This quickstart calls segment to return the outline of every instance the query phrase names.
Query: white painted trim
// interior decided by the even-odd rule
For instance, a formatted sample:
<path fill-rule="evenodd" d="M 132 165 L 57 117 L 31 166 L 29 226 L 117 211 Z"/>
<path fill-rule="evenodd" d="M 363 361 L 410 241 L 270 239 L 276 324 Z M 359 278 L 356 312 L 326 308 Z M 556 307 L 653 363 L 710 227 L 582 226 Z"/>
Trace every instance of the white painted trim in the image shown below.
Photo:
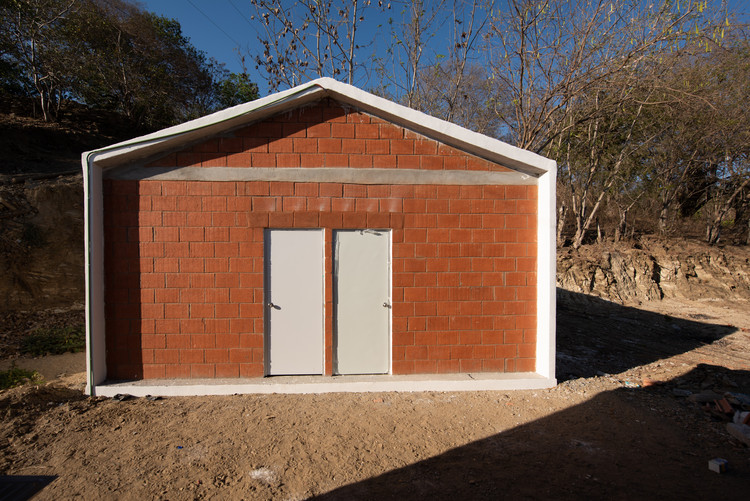
<path fill-rule="evenodd" d="M 107 394 L 115 386 L 99 384 L 106 379 L 105 318 L 104 318 L 103 216 L 102 216 L 102 169 L 136 163 L 209 136 L 217 135 L 329 96 L 424 135 L 523 173 L 520 177 L 524 182 L 510 180 L 520 178 L 513 173 L 481 173 L 493 176 L 505 174 L 501 181 L 447 182 L 428 180 L 430 172 L 438 172 L 441 177 L 444 171 L 419 171 L 419 182 L 402 181 L 404 184 L 539 184 L 539 212 L 538 212 L 537 374 L 501 374 L 495 380 L 477 376 L 468 380 L 444 380 L 439 378 L 400 380 L 400 376 L 378 376 L 384 378 L 375 382 L 345 382 L 337 390 L 311 381 L 280 388 L 281 383 L 274 378 L 255 389 L 236 380 L 214 380 L 211 385 L 204 386 L 193 381 L 189 386 L 179 386 L 181 394 L 227 394 L 236 392 L 431 391 L 543 388 L 555 385 L 555 162 L 537 155 L 383 99 L 345 84 L 325 77 L 267 97 L 224 110 L 193 121 L 108 147 L 82 154 L 86 208 L 85 209 L 86 304 L 88 394 Z M 152 388 L 151 394 L 171 386 L 134 384 L 117 387 L 117 392 L 123 392 L 123 388 Z M 360 169 L 336 169 L 339 171 L 355 171 L 356 183 L 369 184 L 361 180 Z M 201 169 L 201 174 L 220 173 L 219 168 Z M 175 170 L 154 175 L 174 175 Z M 234 169 L 236 173 L 256 169 Z M 285 169 L 273 169 L 279 176 Z M 482 176 L 471 172 L 474 179 Z M 370 183 L 383 184 L 379 179 Z M 386 184 L 399 184 L 389 180 Z"/>
<path fill-rule="evenodd" d="M 82 158 L 83 166 L 84 202 L 84 220 L 85 288 L 86 300 L 85 314 L 86 342 L 87 383 L 86 392 L 92 395 L 93 388 L 106 379 L 106 362 L 104 300 L 104 259 L 103 222 L 103 202 L 101 169 L 95 166 L 89 167 L 85 153 Z"/>
<path fill-rule="evenodd" d="M 448 185 L 535 185 L 538 181 L 536 177 L 513 171 L 509 172 L 401 169 L 364 169 L 341 167 L 299 168 L 223 167 L 184 167 L 178 168 L 134 167 L 104 173 L 108 179 L 127 180 L 183 181 L 253 181 L 332 182 L 360 184 L 425 184 Z"/>
<path fill-rule="evenodd" d="M 152 133 L 89 152 L 91 162 L 96 162 L 104 168 L 115 166 L 152 156 L 160 152 L 176 148 L 208 136 L 220 134 L 226 131 L 263 119 L 292 107 L 301 106 L 309 102 L 318 100 L 325 96 L 325 91 L 313 82 L 309 83 L 253 101 L 219 111 L 215 113 Z"/>
<path fill-rule="evenodd" d="M 537 237 L 537 331 L 536 372 L 542 376 L 551 380 L 555 380 L 556 326 L 556 177 L 556 163 L 550 160 L 548 172 L 539 178 L 538 192 Z"/>
<path fill-rule="evenodd" d="M 364 392 L 487 391 L 499 391 L 541 389 L 549 388 L 556 385 L 556 381 L 533 373 L 473 373 L 468 374 L 400 376 L 384 375 L 362 376 L 327 376 L 273 377 L 252 379 L 172 380 L 148 380 L 133 382 L 103 384 L 96 387 L 96 395 L 111 397 L 117 394 L 127 394 L 139 397 L 150 396 L 185 396 L 251 394 L 307 394 Z"/>
<path fill-rule="evenodd" d="M 328 96 L 415 131 L 432 138 L 521 172 L 537 176 L 547 171 L 550 162 L 544 157 L 425 114 L 361 90 L 353 86 L 324 77 L 278 93 L 147 135 L 90 152 L 90 161 L 99 163 L 103 168 L 121 165 L 174 149 L 210 135 L 216 135 L 262 119 L 272 115 Z"/>
<path fill-rule="evenodd" d="M 379 117 L 388 119 L 397 124 L 404 126 L 429 137 L 464 150 L 518 171 L 536 175 L 543 174 L 549 166 L 548 159 L 530 151 L 519 148 L 482 134 L 477 133 L 459 126 L 374 95 L 352 86 L 327 77 L 312 81 L 328 90 L 328 95 L 340 101 L 362 109 Z"/>

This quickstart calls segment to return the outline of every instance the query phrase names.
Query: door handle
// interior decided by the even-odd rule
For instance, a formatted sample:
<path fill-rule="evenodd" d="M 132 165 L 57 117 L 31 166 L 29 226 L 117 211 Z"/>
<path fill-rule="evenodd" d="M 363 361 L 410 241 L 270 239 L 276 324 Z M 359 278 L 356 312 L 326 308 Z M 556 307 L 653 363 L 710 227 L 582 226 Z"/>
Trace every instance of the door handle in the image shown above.
<path fill-rule="evenodd" d="M 274 309 L 279 310 L 281 309 L 281 307 L 271 302 L 269 302 L 268 301 L 267 306 Z"/>
<path fill-rule="evenodd" d="M 387 302 L 384 302 L 382 306 L 386 308 L 391 308 L 391 304 Z"/>

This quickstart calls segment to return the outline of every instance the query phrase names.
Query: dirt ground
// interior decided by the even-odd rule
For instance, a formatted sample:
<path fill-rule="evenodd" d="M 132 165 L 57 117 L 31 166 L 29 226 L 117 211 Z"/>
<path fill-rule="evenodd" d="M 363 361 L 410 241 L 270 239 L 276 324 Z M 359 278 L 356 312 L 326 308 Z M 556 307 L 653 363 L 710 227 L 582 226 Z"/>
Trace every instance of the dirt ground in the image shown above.
<path fill-rule="evenodd" d="M 0 392 L 0 473 L 7 475 L 47 475 L 55 478 L 35 499 L 307 499 L 649 499 L 750 499 L 750 449 L 727 433 L 725 423 L 685 395 L 705 391 L 750 393 L 750 305 L 745 301 L 667 300 L 630 306 L 620 305 L 582 294 L 560 291 L 558 301 L 558 385 L 550 390 L 500 392 L 261 395 L 119 400 L 83 396 L 84 374 L 65 375 L 41 386 L 26 386 Z M 729 470 L 721 475 L 708 470 L 708 461 L 718 456 L 729 461 Z M 46 359 L 23 362 L 58 376 L 65 368 L 46 369 Z M 81 363 L 81 356 L 70 358 L 70 364 Z"/>

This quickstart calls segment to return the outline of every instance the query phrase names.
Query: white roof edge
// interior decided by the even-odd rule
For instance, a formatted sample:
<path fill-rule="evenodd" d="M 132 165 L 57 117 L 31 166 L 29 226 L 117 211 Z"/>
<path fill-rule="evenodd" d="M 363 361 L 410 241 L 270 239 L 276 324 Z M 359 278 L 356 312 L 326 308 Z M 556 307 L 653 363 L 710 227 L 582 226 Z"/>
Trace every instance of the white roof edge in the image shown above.
<path fill-rule="evenodd" d="M 327 77 L 323 77 L 275 94 L 219 111 L 209 115 L 132 139 L 83 153 L 82 162 L 85 170 L 95 162 L 103 161 L 111 165 L 119 159 L 126 160 L 133 157 L 153 153 L 162 147 L 173 146 L 173 138 L 178 144 L 197 138 L 201 131 L 219 126 L 217 130 L 211 132 L 219 133 L 223 130 L 220 126 L 224 124 L 229 128 L 240 125 L 237 120 L 265 108 L 284 108 L 299 100 L 308 101 L 322 92 L 345 103 L 353 105 L 373 114 L 389 118 L 395 123 L 487 159 L 497 162 L 509 168 L 537 176 L 557 167 L 554 161 L 530 151 L 513 146 L 497 139 L 474 132 L 457 125 L 412 109 Z"/>
<path fill-rule="evenodd" d="M 331 92 L 334 96 L 343 101 L 358 105 L 368 111 L 379 111 L 386 114 L 397 123 L 430 135 L 437 135 L 439 139 L 450 144 L 457 144 L 465 149 L 480 156 L 487 156 L 509 167 L 537 174 L 545 173 L 556 166 L 555 162 L 538 154 L 514 146 L 494 138 L 470 130 L 450 122 L 426 114 L 372 94 L 352 86 L 327 77 L 324 77 L 314 81 Z M 524 166 L 532 167 L 524 170 Z"/>

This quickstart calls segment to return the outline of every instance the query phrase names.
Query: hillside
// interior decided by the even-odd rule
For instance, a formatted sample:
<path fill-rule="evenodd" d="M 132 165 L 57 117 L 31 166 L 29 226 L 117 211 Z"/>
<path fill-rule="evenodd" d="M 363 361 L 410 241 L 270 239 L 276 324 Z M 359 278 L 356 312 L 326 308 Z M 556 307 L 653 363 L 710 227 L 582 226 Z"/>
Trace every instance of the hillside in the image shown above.
<path fill-rule="evenodd" d="M 750 395 L 750 253 L 747 247 L 710 247 L 698 241 L 642 238 L 630 243 L 593 245 L 558 250 L 557 386 L 551 389 L 506 392 L 378 393 L 311 395 L 237 395 L 221 397 L 121 398 L 85 397 L 84 353 L 34 358 L 18 356 L 20 340 L 38 327 L 69 326 L 83 320 L 83 205 L 78 151 L 122 139 L 83 122 L 48 125 L 0 113 L 0 121 L 15 141 L 5 139 L 9 152 L 0 181 L 0 371 L 12 366 L 40 372 L 48 381 L 0 391 L 0 472 L 4 475 L 48 475 L 52 482 L 40 492 L 37 499 L 117 498 L 200 499 L 232 497 L 248 499 L 446 498 L 651 498 L 680 499 L 711 496 L 720 491 L 725 499 L 745 499 L 750 471 L 746 445 L 726 427 L 730 417 L 701 402 L 720 398 L 726 393 Z M 720 476 L 706 469 L 707 461 L 718 456 L 729 461 L 731 470 Z M 517 480 L 531 471 L 544 472 L 545 486 Z M 337 416 L 344 416 L 347 424 L 331 426 Z"/>
<path fill-rule="evenodd" d="M 32 117 L 33 102 L 7 102 L 0 102 L 0 144 L 5 152 L 5 161 L 0 166 L 0 311 L 6 327 L 0 338 L 9 338 L 7 343 L 0 342 L 0 352 L 12 353 L 14 342 L 9 341 L 43 322 L 48 323 L 59 317 L 61 322 L 80 317 L 83 306 L 83 207 L 80 162 L 80 152 L 125 139 L 134 132 L 115 114 L 90 111 L 82 106 L 73 106 L 62 114 L 59 123 L 46 123 Z M 664 240 L 641 238 L 636 242 L 584 246 L 578 250 L 563 248 L 558 251 L 558 286 L 564 290 L 598 296 L 618 303 L 701 297 L 750 299 L 750 259 L 747 247 L 711 247 L 694 240 Z M 38 313 L 42 311 L 47 312 L 41 319 Z"/>

